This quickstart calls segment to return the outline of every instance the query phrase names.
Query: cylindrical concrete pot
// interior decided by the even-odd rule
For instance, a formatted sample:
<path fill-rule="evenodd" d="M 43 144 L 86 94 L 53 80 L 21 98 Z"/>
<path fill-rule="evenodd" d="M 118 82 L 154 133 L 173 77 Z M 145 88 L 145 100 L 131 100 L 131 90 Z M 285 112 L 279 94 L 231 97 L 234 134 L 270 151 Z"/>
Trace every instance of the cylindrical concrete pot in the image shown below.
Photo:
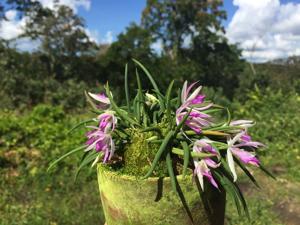
<path fill-rule="evenodd" d="M 200 194 L 196 184 L 192 180 L 191 175 L 184 178 L 180 175 L 177 178 L 181 194 L 179 195 L 172 191 L 171 183 L 169 178 L 162 179 L 153 177 L 144 180 L 138 179 L 133 176 L 121 175 L 116 172 L 111 171 L 104 166 L 98 163 L 98 178 L 101 200 L 107 225 L 199 225 L 224 225 L 225 199 L 225 194 L 208 186 L 206 191 Z"/>

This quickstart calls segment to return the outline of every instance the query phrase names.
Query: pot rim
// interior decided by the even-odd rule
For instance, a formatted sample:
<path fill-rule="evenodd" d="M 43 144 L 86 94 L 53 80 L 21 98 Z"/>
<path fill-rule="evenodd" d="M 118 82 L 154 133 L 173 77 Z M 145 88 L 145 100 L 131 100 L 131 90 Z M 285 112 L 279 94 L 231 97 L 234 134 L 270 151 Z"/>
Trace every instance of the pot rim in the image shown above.
<path fill-rule="evenodd" d="M 108 167 L 101 163 L 98 163 L 97 166 L 97 173 L 100 171 L 104 172 L 109 175 L 111 176 L 120 178 L 125 180 L 134 181 L 156 181 L 160 179 L 162 179 L 165 181 L 170 181 L 170 177 L 169 176 L 161 177 L 151 177 L 144 179 L 142 179 L 142 177 L 131 175 L 119 173 L 118 171 L 114 171 L 107 168 Z M 185 180 L 191 178 L 193 178 L 193 174 L 187 174 L 184 178 L 182 174 L 180 174 L 176 176 L 177 180 Z"/>

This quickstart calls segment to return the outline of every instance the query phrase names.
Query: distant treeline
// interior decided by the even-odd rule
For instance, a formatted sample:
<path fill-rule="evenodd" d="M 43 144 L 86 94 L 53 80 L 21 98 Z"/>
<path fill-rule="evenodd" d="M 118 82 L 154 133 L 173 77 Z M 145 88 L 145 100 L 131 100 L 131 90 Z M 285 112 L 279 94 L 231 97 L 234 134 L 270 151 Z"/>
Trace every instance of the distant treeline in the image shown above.
<path fill-rule="evenodd" d="M 185 80 L 198 81 L 203 85 L 209 87 L 211 95 L 218 93 L 230 100 L 235 97 L 245 101 L 248 91 L 256 85 L 261 88 L 269 87 L 278 89 L 299 91 L 299 75 L 300 61 L 295 57 L 290 60 L 256 65 L 250 65 L 241 59 L 241 51 L 234 45 L 229 44 L 224 35 L 224 28 L 221 23 L 226 17 L 226 12 L 222 10 L 222 1 L 188 0 L 184 1 L 148 0 L 146 7 L 143 11 L 141 23 L 129 25 L 123 33 L 119 34 L 116 41 L 110 45 L 100 45 L 92 41 L 86 33 L 84 20 L 78 16 L 67 6 L 56 5 L 54 9 L 43 8 L 41 4 L 35 1 L 25 0 L 7 0 L 5 5 L 0 6 L 0 18 L 6 21 L 5 14 L 8 10 L 17 10 L 19 18 L 26 17 L 26 24 L 24 33 L 14 40 L 0 40 L 0 108 L 28 108 L 40 103 L 49 103 L 55 105 L 62 105 L 67 109 L 81 108 L 85 103 L 83 90 L 101 91 L 108 80 L 116 94 L 115 98 L 119 101 L 123 100 L 123 77 L 125 64 L 129 63 L 130 84 L 131 89 L 135 87 L 135 73 L 140 71 L 136 71 L 131 59 L 135 58 L 142 62 L 149 70 L 163 89 L 173 79 L 180 85 Z M 38 45 L 35 51 L 29 52 L 22 52 L 14 48 L 14 44 L 25 39 L 29 40 Z M 144 89 L 150 88 L 148 80 L 142 79 Z"/>

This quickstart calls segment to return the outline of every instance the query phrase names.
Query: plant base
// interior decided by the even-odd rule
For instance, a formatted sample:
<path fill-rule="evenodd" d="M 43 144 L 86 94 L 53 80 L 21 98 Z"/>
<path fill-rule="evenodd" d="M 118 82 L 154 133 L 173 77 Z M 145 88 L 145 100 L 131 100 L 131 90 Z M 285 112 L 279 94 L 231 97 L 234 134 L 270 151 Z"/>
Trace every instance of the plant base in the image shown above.
<path fill-rule="evenodd" d="M 139 180 L 133 176 L 121 175 L 115 172 L 111 171 L 103 165 L 98 164 L 98 179 L 101 198 L 103 208 L 107 225 L 192 225 L 224 225 L 225 199 L 225 194 L 207 185 L 205 192 L 200 194 L 198 187 L 192 180 L 191 175 L 184 178 L 181 176 L 177 176 L 178 182 L 181 192 L 179 195 L 172 190 L 169 178 L 159 179 L 161 178 L 150 178 L 143 180 Z"/>

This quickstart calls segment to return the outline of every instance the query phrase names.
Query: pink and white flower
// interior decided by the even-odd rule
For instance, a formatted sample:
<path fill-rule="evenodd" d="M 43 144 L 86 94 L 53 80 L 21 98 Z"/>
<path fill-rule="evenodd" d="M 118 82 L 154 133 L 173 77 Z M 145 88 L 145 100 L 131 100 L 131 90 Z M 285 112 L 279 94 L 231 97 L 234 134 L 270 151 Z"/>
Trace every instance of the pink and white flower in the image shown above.
<path fill-rule="evenodd" d="M 97 118 L 99 121 L 99 126 L 100 130 L 104 132 L 104 133 L 108 133 L 109 131 L 113 131 L 115 128 L 117 123 L 117 119 L 113 111 L 106 111 L 98 116 Z"/>
<path fill-rule="evenodd" d="M 102 130 L 97 127 L 90 127 L 94 129 L 94 130 L 87 132 L 86 135 L 88 139 L 86 143 L 88 146 L 85 150 L 86 151 L 94 150 L 98 152 L 102 152 L 104 153 L 104 157 L 103 161 L 104 163 L 111 159 L 115 151 L 115 145 L 113 140 L 110 134 L 108 133 L 103 132 Z"/>
<path fill-rule="evenodd" d="M 199 159 L 195 157 L 194 160 L 195 169 L 194 174 L 197 175 L 202 190 L 204 190 L 204 179 L 202 178 L 206 177 L 211 184 L 215 187 L 218 188 L 218 186 L 216 182 L 211 173 L 210 168 L 216 168 L 220 166 L 220 163 L 216 163 L 215 161 L 208 157 L 200 160 Z M 219 160 L 220 157 L 216 150 L 210 145 L 211 141 L 207 139 L 200 139 L 202 140 L 197 140 L 194 144 L 193 148 L 193 152 L 197 152 L 208 153 L 215 155 Z"/>
<path fill-rule="evenodd" d="M 177 109 L 176 114 L 176 121 L 177 125 L 181 122 L 184 117 L 189 111 L 192 107 L 192 109 L 187 120 L 186 120 L 185 124 L 197 133 L 201 133 L 202 127 L 210 126 L 211 122 L 210 120 L 211 116 L 205 113 L 200 112 L 210 108 L 213 104 L 203 105 L 202 104 L 204 103 L 205 95 L 201 95 L 199 94 L 201 90 L 201 86 L 197 87 L 190 95 L 190 92 L 195 85 L 197 83 L 194 83 L 189 86 L 187 86 L 187 81 L 186 81 L 183 86 L 182 92 L 181 95 L 181 99 L 182 105 Z"/>
<path fill-rule="evenodd" d="M 91 97 L 95 100 L 99 102 L 100 102 L 98 106 L 101 109 L 105 109 L 110 105 L 110 101 L 108 97 L 103 93 L 97 94 L 95 94 L 88 92 L 88 95 Z"/>
<path fill-rule="evenodd" d="M 243 149 L 245 147 L 251 147 L 255 149 L 265 146 L 262 143 L 258 142 L 252 141 L 251 136 L 249 135 L 244 131 L 242 131 L 234 136 L 233 138 L 228 139 L 227 144 L 228 142 L 227 157 L 227 161 L 231 172 L 232 172 L 234 180 L 235 182 L 237 179 L 237 175 L 235 169 L 233 155 L 239 159 L 242 162 L 246 164 L 250 164 L 258 167 L 260 163 L 259 159 L 255 157 L 255 152 L 250 152 Z"/>
<path fill-rule="evenodd" d="M 104 152 L 104 157 L 103 162 L 107 162 L 107 160 L 110 160 L 113 155 L 115 151 L 115 145 L 111 135 L 111 133 L 115 128 L 117 123 L 117 119 L 115 115 L 114 111 L 109 110 L 105 110 L 105 112 L 99 115 L 97 119 L 99 122 L 99 126 L 97 127 L 92 126 L 92 131 L 87 132 L 86 135 L 88 139 L 86 142 L 87 147 L 85 151 L 95 150 L 97 152 Z M 110 104 L 109 98 L 104 94 L 94 94 L 89 92 L 88 94 L 95 100 L 100 102 L 99 108 L 103 109 L 107 109 Z M 101 155 L 99 154 L 92 165 L 95 165 L 98 161 Z"/>

